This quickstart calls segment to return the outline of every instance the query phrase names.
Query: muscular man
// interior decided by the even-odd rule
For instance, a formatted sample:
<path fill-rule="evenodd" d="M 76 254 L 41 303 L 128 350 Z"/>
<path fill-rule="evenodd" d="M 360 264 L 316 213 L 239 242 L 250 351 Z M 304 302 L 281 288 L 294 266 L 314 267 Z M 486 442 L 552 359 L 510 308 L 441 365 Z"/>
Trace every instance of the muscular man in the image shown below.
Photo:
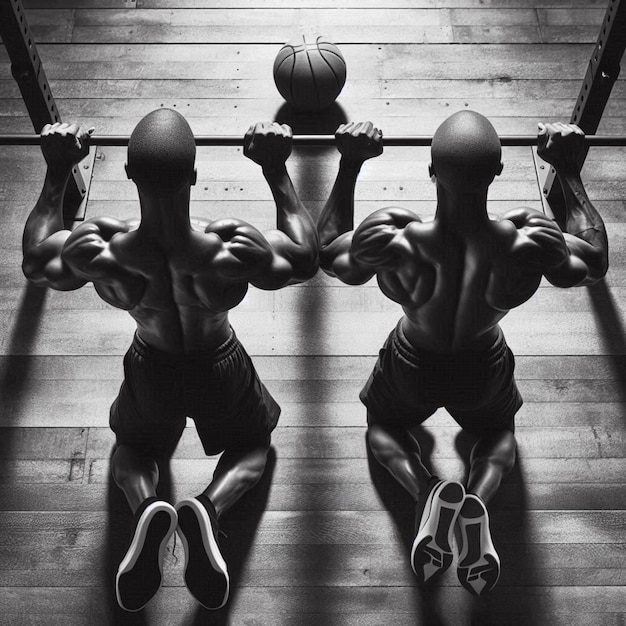
<path fill-rule="evenodd" d="M 375 211 L 353 231 L 354 189 L 363 162 L 382 153 L 382 134 L 368 122 L 342 125 L 335 134 L 341 158 L 336 182 L 319 220 L 320 264 L 325 272 L 350 284 L 363 284 L 375 275 L 383 294 L 402 306 L 404 315 L 390 335 L 360 396 L 368 411 L 368 442 L 374 456 L 420 504 L 416 510 L 416 534 L 411 553 L 412 568 L 423 583 L 449 568 L 452 561 L 452 533 L 456 530 L 459 552 L 457 572 L 461 583 L 477 596 L 492 589 L 499 577 L 500 563 L 491 539 L 486 505 L 515 461 L 514 415 L 523 403 L 514 380 L 514 360 L 498 324 L 508 311 L 532 297 L 544 276 L 558 288 L 590 284 L 605 275 L 608 265 L 608 247 L 603 221 L 588 199 L 579 175 L 579 158 L 585 139 L 579 128 L 563 124 L 539 125 L 539 154 L 556 169 L 567 203 L 566 233 L 541 212 L 521 207 L 492 220 L 487 213 L 487 194 L 490 183 L 502 170 L 500 141 L 490 121 L 475 112 L 463 111 L 448 118 L 436 131 L 432 144 L 430 173 L 437 185 L 437 209 L 433 221 L 424 222 L 412 212 L 395 206 Z M 461 428 L 475 436 L 467 485 L 434 477 L 422 462 L 420 447 L 410 429 L 433 414 L 440 407 L 445 407 Z"/>
<path fill-rule="evenodd" d="M 34 283 L 62 290 L 76 289 L 91 281 L 100 297 L 113 306 L 130 312 L 138 327 L 124 361 L 124 382 L 110 412 L 110 425 L 117 437 L 111 464 L 112 474 L 135 514 L 132 540 L 116 576 L 116 595 L 122 609 L 139 611 L 160 587 L 164 548 L 177 527 L 185 549 L 185 581 L 191 593 L 205 608 L 218 609 L 226 603 L 229 591 L 228 571 L 217 542 L 219 516 L 261 478 L 280 409 L 258 377 L 250 359 L 229 325 L 228 311 L 242 301 L 250 284 L 262 289 L 275 289 L 313 277 L 317 269 L 318 242 L 314 223 L 296 195 L 285 165 L 291 150 L 291 128 L 274 124 L 255 124 L 244 137 L 244 154 L 261 166 L 277 205 L 277 229 L 263 234 L 248 223 L 232 218 L 217 219 L 199 230 L 192 226 L 189 215 L 190 187 L 196 182 L 194 136 L 184 117 L 171 110 L 159 109 L 142 118 L 129 139 L 127 173 L 137 186 L 142 213 L 139 223 L 100 216 L 86 221 L 72 231 L 63 228 L 62 199 L 72 166 L 87 154 L 91 131 L 84 132 L 75 124 L 45 126 L 40 143 L 48 167 L 43 191 L 26 224 L 23 239 L 24 273 Z M 184 429 L 186 416 L 192 417 L 207 456 L 222 453 L 210 484 L 202 494 L 173 505 L 155 496 L 159 475 L 157 460 L 173 451 Z"/>

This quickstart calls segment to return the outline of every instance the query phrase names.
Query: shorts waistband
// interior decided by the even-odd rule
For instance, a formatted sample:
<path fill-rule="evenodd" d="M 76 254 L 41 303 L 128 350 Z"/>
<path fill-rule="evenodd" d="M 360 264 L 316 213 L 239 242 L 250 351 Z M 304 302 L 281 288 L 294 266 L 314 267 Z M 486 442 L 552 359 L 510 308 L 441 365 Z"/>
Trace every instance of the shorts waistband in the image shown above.
<path fill-rule="evenodd" d="M 400 356 L 411 364 L 418 365 L 426 363 L 442 365 L 460 363 L 464 363 L 468 361 L 482 362 L 488 365 L 494 364 L 505 356 L 507 349 L 507 345 L 502 330 L 498 326 L 498 335 L 491 347 L 481 350 L 470 350 L 451 353 L 439 353 L 417 348 L 408 341 L 402 329 L 402 320 L 399 321 L 393 334 L 393 343 Z"/>
<path fill-rule="evenodd" d="M 204 360 L 207 359 L 217 362 L 230 356 L 239 347 L 239 342 L 233 329 L 231 328 L 230 335 L 222 344 L 218 345 L 215 349 L 207 351 L 179 354 L 169 353 L 153 347 L 148 344 L 135 332 L 132 344 L 133 349 L 142 356 L 146 358 L 170 362 L 178 362 L 182 361 L 187 362 L 191 360 L 198 359 Z"/>

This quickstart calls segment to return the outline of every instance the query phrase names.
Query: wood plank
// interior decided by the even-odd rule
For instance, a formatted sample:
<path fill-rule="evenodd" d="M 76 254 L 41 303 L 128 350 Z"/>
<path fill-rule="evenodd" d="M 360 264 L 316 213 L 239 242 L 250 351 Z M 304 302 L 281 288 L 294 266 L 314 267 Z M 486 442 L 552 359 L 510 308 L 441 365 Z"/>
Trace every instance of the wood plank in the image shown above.
<path fill-rule="evenodd" d="M 355 511 L 267 511 L 260 520 L 256 540 L 259 544 L 284 545 L 386 545 L 402 541 L 399 533 L 390 522 L 387 512 L 370 511 L 367 516 Z M 525 544 L 557 543 L 583 543 L 589 539 L 589 528 L 593 528 L 595 544 L 623 544 L 622 528 L 626 519 L 626 511 L 526 511 Z M 101 533 L 108 523 L 108 513 L 76 511 L 66 512 L 2 511 L 0 517 L 6 536 L 18 537 L 37 533 L 44 537 L 46 532 L 54 532 L 58 529 L 71 529 L 77 536 L 76 541 L 88 541 L 90 532 Z M 490 513 L 492 531 L 501 545 L 516 543 L 517 539 L 511 530 L 519 528 L 518 513 L 494 510 Z M 72 543 L 76 540 L 73 534 L 69 539 Z"/>
<path fill-rule="evenodd" d="M 624 438 L 618 429 L 607 429 L 598 425 L 593 427 L 545 428 L 536 427 L 517 430 L 516 437 L 520 454 L 526 459 L 535 458 L 568 459 L 619 458 L 624 450 Z M 320 428 L 279 427 L 272 434 L 273 443 L 285 458 L 330 459 L 363 458 L 367 455 L 364 428 L 333 428 L 331 436 Z M 459 427 L 439 427 L 435 429 L 428 426 L 424 428 L 426 438 L 432 449 L 432 457 L 439 459 L 456 458 L 458 454 L 455 446 L 459 432 Z M 86 456 L 90 458 L 100 458 L 109 456 L 114 436 L 108 428 L 91 428 Z M 204 458 L 204 453 L 198 438 L 188 430 L 176 449 L 175 458 Z"/>
<path fill-rule="evenodd" d="M 555 78 L 549 74 L 536 75 L 530 71 L 545 72 L 549 66 L 569 69 L 566 73 L 571 79 L 581 79 L 580 73 L 569 76 L 576 66 L 584 65 L 589 59 L 589 48 L 585 45 L 549 44 L 485 44 L 469 48 L 458 44 L 431 44 L 427 47 L 416 44 L 378 44 L 374 43 L 354 44 L 345 43 L 341 48 L 352 77 L 357 76 L 365 77 L 360 64 L 368 69 L 380 67 L 378 62 L 384 62 L 386 71 L 397 71 L 400 63 L 410 71 L 418 66 L 429 72 L 441 72 L 438 76 L 445 79 L 448 73 L 431 66 L 434 59 L 446 69 L 465 65 L 468 73 L 458 77 L 464 80 L 475 78 L 500 77 L 504 67 L 511 78 L 544 79 Z M 278 52 L 276 44 L 190 44 L 155 45 L 149 42 L 135 41 L 126 47 L 110 44 L 102 44 L 96 47 L 86 44 L 38 43 L 38 50 L 45 63 L 47 77 L 66 78 L 66 76 L 53 76 L 55 67 L 63 67 L 70 64 L 80 77 L 97 78 L 80 74 L 85 68 L 105 65 L 118 73 L 119 67 L 112 67 L 112 61 L 122 61 L 130 68 L 140 70 L 138 64 L 181 64 L 181 72 L 194 72 L 191 63 L 234 63 L 241 67 L 251 63 L 267 66 Z M 9 58 L 3 47 L 0 51 L 0 64 L 8 64 Z M 472 62 L 471 66 L 466 63 L 469 58 Z"/>
<path fill-rule="evenodd" d="M 285 588 L 270 589 L 249 587 L 239 590 L 232 603 L 231 614 L 238 615 L 242 609 L 250 615 L 267 616 L 287 614 L 307 615 L 313 625 L 321 607 L 341 615 L 359 615 L 363 612 L 374 612 L 381 606 L 385 606 L 387 615 L 404 617 L 421 613 L 419 595 L 406 588 L 328 588 L 320 587 L 291 589 Z M 596 613 L 624 613 L 623 590 L 617 587 L 558 587 L 546 589 L 533 587 L 527 588 L 511 587 L 502 590 L 499 595 L 500 617 L 512 613 L 527 620 L 530 616 L 543 615 L 553 624 L 557 620 L 582 612 L 588 617 Z M 76 589 L 70 588 L 41 587 L 35 592 L 21 588 L 4 588 L 0 593 L 0 608 L 5 615 L 20 612 L 55 614 L 67 612 L 67 607 L 72 607 L 74 613 L 89 617 L 103 610 L 103 589 L 97 588 Z M 148 613 L 164 611 L 168 614 L 181 614 L 193 609 L 192 599 L 185 588 L 169 588 L 167 593 L 158 594 Z M 456 619 L 466 611 L 467 591 L 459 587 L 440 588 L 435 605 L 444 609 L 446 614 Z M 538 608 L 544 603 L 552 607 L 567 607 L 566 611 L 553 608 L 542 611 Z M 535 600 L 534 606 L 529 606 L 527 599 L 531 595 Z M 564 625 L 572 622 L 558 621 Z M 470 623 L 466 621 L 450 623 Z"/>
<path fill-rule="evenodd" d="M 522 495 L 519 483 L 511 483 L 507 479 L 501 486 L 491 506 L 496 509 L 517 511 L 536 510 L 615 510 L 626 509 L 626 498 L 624 484 L 534 483 Z M 274 484 L 271 488 L 266 501 L 261 504 L 264 511 L 288 511 L 293 510 L 316 511 L 372 511 L 385 510 L 388 505 L 381 500 L 372 481 L 365 483 L 306 485 L 306 498 L 297 485 Z M 0 489 L 4 511 L 102 511 L 108 508 L 108 491 L 115 488 L 112 484 L 100 483 L 85 484 L 76 481 L 56 484 L 27 483 L 19 484 L 1 484 Z M 623 545 L 614 548 L 615 554 L 609 556 L 606 550 L 601 552 L 602 556 L 594 552 L 591 544 L 587 544 L 585 551 L 589 556 L 579 559 L 570 558 L 572 567 L 607 568 L 620 568 L 618 555 L 626 549 Z M 178 497 L 201 492 L 206 488 L 206 482 L 185 483 L 185 476 L 174 476 L 172 481 Z M 401 495 L 389 494 L 395 511 L 400 511 L 410 517 L 413 509 L 410 496 L 402 491 Z M 11 564 L 12 568 L 21 569 L 17 557 L 20 551 L 16 550 L 16 562 Z M 252 509 L 260 510 L 251 493 Z M 281 568 L 274 563 L 265 567 Z M 554 567 L 565 567 L 566 565 L 554 563 Z M 251 567 L 259 566 L 251 559 Z M 550 567 L 548 559 L 544 567 Z M 34 539 L 33 548 L 38 544 Z M 99 547 L 97 541 L 93 549 Z M 5 548 L 4 557 L 9 548 Z"/>
<path fill-rule="evenodd" d="M 501 72 L 492 78 L 468 80 L 433 80 L 423 79 L 407 80 L 382 78 L 377 81 L 350 79 L 337 101 L 345 107 L 348 94 L 355 101 L 369 100 L 376 97 L 393 98 L 514 98 L 536 100 L 543 98 L 549 93 L 551 98 L 564 99 L 573 104 L 580 88 L 581 78 L 577 76 L 567 80 L 528 80 L 511 78 L 507 73 Z M 215 79 L 208 77 L 196 80 L 110 80 L 99 79 L 87 82 L 57 78 L 50 82 L 57 102 L 79 98 L 157 99 L 176 102 L 184 94 L 193 99 L 204 93 L 207 97 L 248 98 L 276 98 L 277 108 L 282 102 L 268 73 L 267 78 L 255 80 L 243 80 L 235 78 Z M 4 98 L 20 99 L 19 89 L 14 81 L 7 75 L 0 77 L 0 92 Z M 624 99 L 626 90 L 626 81 L 618 81 L 613 88 L 612 97 Z M 60 105 L 61 112 L 72 111 L 70 103 Z M 517 134 L 511 130 L 508 134 Z"/>
<path fill-rule="evenodd" d="M 441 121 L 453 112 L 468 109 L 478 111 L 489 118 L 507 116 L 533 117 L 539 120 L 551 121 L 557 116 L 569 121 L 569 115 L 565 112 L 573 106 L 573 99 L 547 98 L 540 101 L 521 102 L 506 98 L 490 99 L 462 97 L 442 99 L 423 99 L 419 105 L 409 98 L 372 98 L 367 105 L 367 118 L 376 122 L 390 118 L 433 117 Z M 269 89 L 268 97 L 263 99 L 227 97 L 231 94 L 213 93 L 211 98 L 192 98 L 167 103 L 169 108 L 174 108 L 182 112 L 192 126 L 200 125 L 205 117 L 229 118 L 236 114 L 239 119 L 245 117 L 252 121 L 280 118 L 280 97 L 277 92 L 272 93 Z M 93 118 L 98 119 L 113 115 L 122 108 L 128 116 L 139 119 L 148 112 L 163 107 L 163 99 L 150 101 L 134 99 L 126 100 L 111 98 L 112 99 L 89 100 L 85 99 L 59 100 L 58 105 L 67 120 L 77 117 L 82 119 Z M 0 117 L 7 118 L 25 115 L 23 102 L 16 98 L 0 101 Z M 340 99 L 352 114 L 365 112 L 365 107 L 358 104 L 349 86 Z M 624 98 L 612 98 L 605 110 L 605 116 L 618 118 L 626 106 Z M 332 127 L 320 128 L 317 134 L 333 134 L 340 121 L 332 121 Z M 258 75 L 263 73 L 264 68 L 250 67 L 249 72 Z M 179 74 L 173 64 L 168 66 L 173 75 Z M 154 74 L 165 73 L 159 67 L 155 67 Z M 352 102 L 345 99 L 343 95 L 352 97 Z"/>
<path fill-rule="evenodd" d="M 326 312 L 323 319 L 315 315 L 296 317 L 288 313 L 264 314 L 234 310 L 230 316 L 237 333 L 251 355 L 338 355 L 342 354 L 375 355 L 398 320 L 398 314 L 393 312 L 370 312 L 360 314 L 358 329 L 354 323 L 354 314 L 342 312 Z M 100 311 L 48 311 L 45 316 L 26 310 L 21 313 L 18 320 L 11 321 L 11 311 L 0 311 L 0 319 L 9 330 L 18 322 L 22 325 L 36 324 L 36 334 L 11 336 L 10 332 L 0 340 L 0 354 L 25 355 L 29 354 L 88 355 L 92 354 L 121 355 L 125 353 L 135 328 L 132 318 L 120 310 L 107 309 Z M 614 325 L 603 327 L 602 320 L 596 321 L 586 313 L 540 313 L 521 307 L 508 314 L 501 324 L 513 353 L 521 355 L 578 355 L 583 354 L 604 355 L 621 354 L 624 323 L 620 312 L 614 311 Z M 568 328 L 568 335 L 555 335 L 554 328 Z M 314 320 L 320 331 L 310 332 Z M 529 327 L 533 327 L 533 335 L 526 332 Z M 328 328 L 334 328 L 332 335 L 327 332 Z"/>
<path fill-rule="evenodd" d="M 519 473 L 506 476 L 508 481 L 532 485 L 539 483 L 577 483 L 584 485 L 603 483 L 608 485 L 615 484 L 622 484 L 626 469 L 626 458 L 566 459 L 524 459 L 518 457 L 518 466 L 523 474 L 521 479 Z M 283 457 L 281 451 L 277 450 L 279 458 L 272 475 L 272 484 L 297 485 L 300 490 L 305 489 L 300 485 L 321 484 L 369 484 L 372 480 L 366 459 L 294 459 Z M 217 461 L 213 459 L 174 459 L 170 463 L 172 477 L 196 476 L 206 476 L 208 481 Z M 463 461 L 457 458 L 438 458 L 431 462 L 434 471 L 439 475 L 462 480 L 466 473 Z M 88 459 L 88 474 L 86 478 L 90 484 L 107 483 L 110 479 L 109 466 L 108 459 Z"/>
<path fill-rule="evenodd" d="M 237 589 L 249 587 L 267 587 L 277 589 L 291 586 L 298 588 L 310 586 L 331 587 L 405 587 L 413 585 L 414 576 L 408 563 L 407 552 L 399 546 L 318 545 L 312 551 L 310 546 L 303 546 L 296 550 L 291 546 L 273 545 L 257 545 L 252 547 L 249 564 L 236 582 Z M 517 545 L 505 545 L 498 551 L 504 565 L 498 588 L 534 586 L 540 579 L 547 587 L 583 585 L 592 581 L 595 586 L 619 586 L 623 584 L 625 571 L 618 565 L 612 569 L 606 566 L 623 552 L 613 546 L 599 545 L 593 553 L 583 544 L 544 544 L 540 550 L 557 559 L 565 550 L 578 551 L 589 564 L 589 568 L 535 564 L 535 559 Z M 89 567 L 92 562 L 106 562 L 108 548 L 96 539 L 92 545 L 60 545 L 63 549 L 54 551 L 28 540 L 19 547 L 32 563 L 28 568 L 18 561 L 18 551 L 10 547 L 1 550 L 10 569 L 0 572 L 0 584 L 9 582 L 11 587 L 96 587 L 102 584 L 103 573 Z M 182 564 L 173 541 L 168 547 L 165 559 L 163 587 L 169 589 L 183 586 Z M 447 588 L 459 586 L 455 576 L 446 573 L 439 581 L 439 586 Z M 511 569 L 507 564 L 521 562 L 521 566 Z M 224 540 L 225 552 L 229 542 Z"/>
<path fill-rule="evenodd" d="M 89 381 L 101 382 L 106 380 L 119 381 L 122 375 L 120 356 L 74 356 L 42 355 L 30 356 L 6 355 L 0 357 L 0 380 L 9 387 L 24 379 L 29 384 L 39 381 L 58 381 L 61 386 L 66 382 Z M 556 385 L 561 380 L 564 386 L 575 387 L 578 380 L 582 386 L 594 381 L 605 384 L 609 381 L 621 381 L 622 369 L 626 364 L 626 357 L 620 354 L 614 358 L 603 356 L 522 356 L 516 356 L 516 381 L 537 381 Z M 368 377 L 376 359 L 369 357 L 344 355 L 328 357 L 312 356 L 254 356 L 255 367 L 264 380 L 319 381 L 361 381 Z M 606 406 L 612 401 L 606 396 L 596 403 Z M 568 402 L 575 402 L 569 397 Z"/>
<path fill-rule="evenodd" d="M 317 8 L 249 8 L 209 9 L 196 8 L 192 10 L 180 9 L 156 9 L 135 11 L 117 10 L 80 9 L 75 12 L 75 26 L 77 30 L 83 27 L 104 27 L 112 29 L 123 26 L 158 25 L 198 27 L 238 26 L 245 27 L 252 26 L 261 28 L 312 24 L 327 26 L 354 26 L 365 20 L 369 23 L 383 22 L 390 26 L 404 26 L 409 23 L 417 27 L 446 25 L 448 11 L 425 9 L 366 8 L 350 9 L 337 8 L 331 12 Z M 523 16 L 516 16 L 520 11 L 508 10 L 498 10 L 493 12 L 501 15 L 506 24 Z M 536 19 L 536 12 L 526 9 L 523 21 Z M 154 41 L 150 36 L 147 40 Z"/>

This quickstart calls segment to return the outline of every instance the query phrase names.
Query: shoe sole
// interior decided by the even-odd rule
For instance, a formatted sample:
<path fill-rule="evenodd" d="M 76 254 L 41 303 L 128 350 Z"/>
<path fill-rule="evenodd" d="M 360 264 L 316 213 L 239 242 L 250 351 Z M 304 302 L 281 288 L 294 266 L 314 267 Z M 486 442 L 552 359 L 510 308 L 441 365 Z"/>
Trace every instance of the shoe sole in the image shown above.
<path fill-rule="evenodd" d="M 468 553 L 459 558 L 459 562 L 471 562 L 468 566 L 457 566 L 457 574 L 462 586 L 475 596 L 484 595 L 492 590 L 498 582 L 500 574 L 500 562 L 491 540 L 488 513 L 475 518 L 463 518 L 459 523 L 461 535 L 459 545 L 463 545 Z M 488 547 L 485 554 L 483 548 L 483 533 L 487 534 Z"/>
<path fill-rule="evenodd" d="M 188 500 L 177 504 L 178 522 L 178 531 L 185 550 L 185 565 L 184 576 L 186 585 L 191 593 L 202 606 L 211 610 L 216 610 L 224 606 L 228 600 L 229 590 L 229 579 L 226 565 L 212 531 L 211 521 L 208 513 L 202 504 L 195 500 Z"/>
<path fill-rule="evenodd" d="M 136 528 L 129 549 L 119 566 L 116 578 L 116 596 L 119 606 L 126 611 L 133 612 L 141 610 L 157 592 L 161 584 L 164 550 L 177 525 L 176 513 L 173 507 L 163 502 L 156 502 L 146 508 Z"/>
<path fill-rule="evenodd" d="M 463 503 L 465 493 L 462 484 L 453 482 L 443 482 L 432 490 L 427 500 L 422 517 L 427 513 L 427 521 L 419 530 L 413 544 L 411 554 L 411 564 L 414 572 L 422 584 L 431 580 L 449 568 L 453 559 L 451 543 L 454 530 L 454 523 Z"/>

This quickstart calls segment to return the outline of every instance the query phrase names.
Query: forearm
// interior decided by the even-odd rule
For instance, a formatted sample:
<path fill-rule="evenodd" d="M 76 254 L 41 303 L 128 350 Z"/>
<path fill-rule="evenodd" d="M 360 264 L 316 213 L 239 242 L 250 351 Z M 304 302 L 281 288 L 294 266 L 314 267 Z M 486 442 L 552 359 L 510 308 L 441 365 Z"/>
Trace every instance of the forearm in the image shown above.
<path fill-rule="evenodd" d="M 589 267 L 590 275 L 594 278 L 598 278 L 604 275 L 608 267 L 608 243 L 604 221 L 588 197 L 579 173 L 572 169 L 565 171 L 557 171 L 564 195 L 566 210 L 566 217 L 565 228 L 567 233 L 589 244 L 592 249 L 590 254 L 584 255 L 583 259 Z"/>
<path fill-rule="evenodd" d="M 54 233 L 64 229 L 63 216 L 63 200 L 70 173 L 70 171 L 65 172 L 48 168 L 42 191 L 35 206 L 29 215 L 25 227 L 23 237 L 23 251 L 24 255 L 31 253 L 42 242 Z"/>
<path fill-rule="evenodd" d="M 280 169 L 264 169 L 263 173 L 270 187 L 276 206 L 276 227 L 298 245 L 308 246 L 317 241 L 314 223 L 309 213 L 300 200 L 285 167 Z"/>
<path fill-rule="evenodd" d="M 339 171 L 329 198 L 320 215 L 317 226 L 321 247 L 325 248 L 341 235 L 354 229 L 354 201 L 356 182 L 363 162 L 347 161 L 342 157 L 339 167 Z"/>

